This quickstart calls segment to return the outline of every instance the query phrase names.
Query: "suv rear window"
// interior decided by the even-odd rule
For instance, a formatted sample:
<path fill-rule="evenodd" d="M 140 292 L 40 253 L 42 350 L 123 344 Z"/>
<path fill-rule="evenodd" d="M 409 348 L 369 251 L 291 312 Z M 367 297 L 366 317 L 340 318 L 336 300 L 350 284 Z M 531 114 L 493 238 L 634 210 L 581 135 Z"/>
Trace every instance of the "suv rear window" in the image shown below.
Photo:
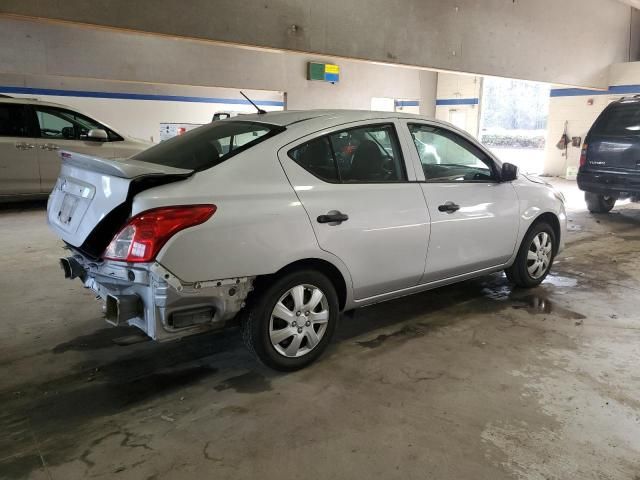
<path fill-rule="evenodd" d="M 599 122 L 596 128 L 597 133 L 608 135 L 640 135 L 640 104 L 634 102 L 627 104 L 618 104 L 610 107 Z"/>
<path fill-rule="evenodd" d="M 217 165 L 240 152 L 252 147 L 272 136 L 284 130 L 284 127 L 254 122 L 235 121 L 219 121 L 195 129 L 154 146 L 132 157 L 136 160 L 172 167 L 200 171 Z"/>

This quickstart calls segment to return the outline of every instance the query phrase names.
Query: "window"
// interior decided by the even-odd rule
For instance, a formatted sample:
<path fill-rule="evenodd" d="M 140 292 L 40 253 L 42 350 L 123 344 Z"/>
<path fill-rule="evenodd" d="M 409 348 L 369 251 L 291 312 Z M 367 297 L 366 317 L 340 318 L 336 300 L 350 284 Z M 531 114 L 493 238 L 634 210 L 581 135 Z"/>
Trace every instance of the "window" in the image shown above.
<path fill-rule="evenodd" d="M 0 136 L 11 137 L 25 137 L 30 136 L 28 108 L 21 104 L 2 103 L 4 104 L 0 104 Z"/>
<path fill-rule="evenodd" d="M 393 125 L 383 124 L 350 129 L 331 134 L 308 142 L 294 149 L 289 152 L 290 157 L 308 171 L 324 181 L 348 183 L 382 183 L 406 181 L 406 173 L 397 137 Z"/>
<path fill-rule="evenodd" d="M 471 182 L 476 181 L 481 182 L 492 181 L 496 179 L 493 163 L 482 151 L 460 136 L 450 131 L 443 129 L 426 125 L 410 124 L 409 128 L 420 158 L 424 173 L 427 182 Z"/>
<path fill-rule="evenodd" d="M 298 147 L 291 152 L 290 156 L 293 160 L 312 174 L 325 181 L 334 183 L 339 182 L 339 178 L 335 161 L 332 154 L 328 139 L 327 137 L 322 137 L 306 143 Z"/>
<path fill-rule="evenodd" d="M 284 130 L 282 127 L 253 122 L 235 121 L 220 121 L 200 127 L 156 145 L 132 157 L 137 160 L 173 167 L 200 171 L 215 166 L 236 154 L 251 147 Z"/>
<path fill-rule="evenodd" d="M 106 130 L 109 141 L 123 140 L 121 137 L 96 121 L 89 118 L 76 112 L 54 108 L 38 107 L 36 111 L 40 132 L 40 137 L 47 139 L 76 140 L 83 140 L 87 138 L 89 130 L 96 129 Z"/>
<path fill-rule="evenodd" d="M 603 116 L 601 121 L 599 121 L 596 129 L 597 133 L 608 135 L 640 135 L 640 106 L 636 102 L 627 104 L 620 104 L 609 108 L 608 112 Z"/>

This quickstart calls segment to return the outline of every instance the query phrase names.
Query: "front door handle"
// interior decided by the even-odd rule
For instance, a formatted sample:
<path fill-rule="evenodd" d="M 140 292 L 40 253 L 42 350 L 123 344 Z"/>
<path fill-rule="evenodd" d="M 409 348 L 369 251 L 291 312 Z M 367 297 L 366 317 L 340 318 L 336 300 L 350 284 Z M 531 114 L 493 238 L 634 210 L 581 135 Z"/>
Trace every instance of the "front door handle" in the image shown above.
<path fill-rule="evenodd" d="M 459 210 L 460 206 L 451 201 L 448 201 L 444 204 L 439 206 L 438 209 L 441 212 L 445 212 L 449 214 L 453 213 Z"/>
<path fill-rule="evenodd" d="M 339 224 L 349 219 L 348 215 L 344 214 L 339 211 L 331 211 L 326 214 L 318 216 L 316 221 L 319 223 L 332 223 Z"/>
<path fill-rule="evenodd" d="M 54 144 L 42 144 L 40 147 L 41 149 L 51 151 L 57 150 L 59 149 L 58 145 Z"/>

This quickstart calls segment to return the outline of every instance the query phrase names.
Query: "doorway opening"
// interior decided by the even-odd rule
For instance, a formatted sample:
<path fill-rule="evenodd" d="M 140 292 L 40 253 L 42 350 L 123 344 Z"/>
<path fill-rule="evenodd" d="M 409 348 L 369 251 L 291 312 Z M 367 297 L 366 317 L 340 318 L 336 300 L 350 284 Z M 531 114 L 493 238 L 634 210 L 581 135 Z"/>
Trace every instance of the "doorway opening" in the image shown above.
<path fill-rule="evenodd" d="M 493 152 L 500 160 L 517 165 L 524 173 L 541 174 L 543 169 L 549 106 L 550 85 L 545 83 L 492 77 L 487 77 L 483 79 L 482 94 L 482 104 L 479 140 Z"/>

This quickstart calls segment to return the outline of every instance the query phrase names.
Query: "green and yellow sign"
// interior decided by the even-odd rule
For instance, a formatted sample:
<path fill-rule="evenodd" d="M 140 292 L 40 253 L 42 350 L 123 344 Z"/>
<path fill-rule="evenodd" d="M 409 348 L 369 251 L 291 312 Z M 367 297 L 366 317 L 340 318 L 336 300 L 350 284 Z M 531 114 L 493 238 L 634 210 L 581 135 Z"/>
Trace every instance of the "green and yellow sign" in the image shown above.
<path fill-rule="evenodd" d="M 338 65 L 312 62 L 308 62 L 308 80 L 315 80 L 324 81 L 328 82 L 335 83 L 339 82 L 340 68 Z"/>

